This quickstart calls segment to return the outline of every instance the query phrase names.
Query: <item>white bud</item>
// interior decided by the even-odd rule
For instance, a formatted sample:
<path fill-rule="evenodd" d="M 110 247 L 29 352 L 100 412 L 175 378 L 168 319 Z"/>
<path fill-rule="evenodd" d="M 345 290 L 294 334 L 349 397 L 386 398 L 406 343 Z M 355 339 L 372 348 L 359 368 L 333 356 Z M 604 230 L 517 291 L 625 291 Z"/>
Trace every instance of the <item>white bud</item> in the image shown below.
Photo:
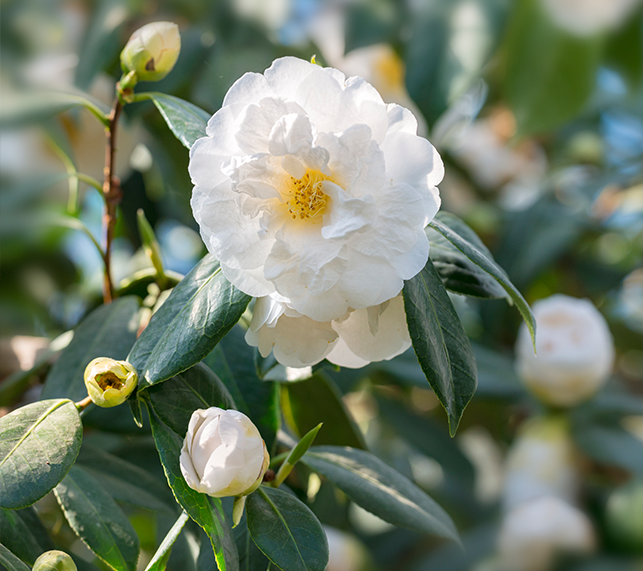
<path fill-rule="evenodd" d="M 588 517 L 578 509 L 555 497 L 542 497 L 525 503 L 508 513 L 502 523 L 498 540 L 498 548 L 503 567 L 515 571 L 544 571 L 549 570 L 556 554 L 563 552 L 580 553 L 590 552 L 594 548 L 595 538 L 592 526 Z"/>
<path fill-rule="evenodd" d="M 212 407 L 206 410 L 197 410 L 192 414 L 180 458 L 181 471 L 188 485 L 197 491 L 216 497 L 238 496 L 250 494 L 261 484 L 270 460 L 265 444 L 257 428 L 247 416 L 240 412 Z"/>
<path fill-rule="evenodd" d="M 178 27 L 174 22 L 153 22 L 140 28 L 133 33 L 121 54 L 121 65 L 124 72 L 135 72 L 137 80 L 144 81 L 157 81 L 162 79 L 172 70 L 180 54 L 181 42 Z"/>
<path fill-rule="evenodd" d="M 517 370 L 524 382 L 534 395 L 546 403 L 555 406 L 572 406 L 594 395 L 608 379 L 614 360 L 614 348 L 612 336 L 604 318 L 589 300 L 578 299 L 559 294 L 537 302 L 532 307 L 537 322 L 536 355 L 526 326 L 521 327 L 516 345 Z"/>
<path fill-rule="evenodd" d="M 554 496 L 572 503 L 577 495 L 579 484 L 579 476 L 575 451 L 567 418 L 560 416 L 548 416 L 530 419 L 522 426 L 519 434 L 510 449 L 507 458 L 506 473 L 503 497 L 504 509 L 510 510 L 527 501 L 544 496 Z"/>

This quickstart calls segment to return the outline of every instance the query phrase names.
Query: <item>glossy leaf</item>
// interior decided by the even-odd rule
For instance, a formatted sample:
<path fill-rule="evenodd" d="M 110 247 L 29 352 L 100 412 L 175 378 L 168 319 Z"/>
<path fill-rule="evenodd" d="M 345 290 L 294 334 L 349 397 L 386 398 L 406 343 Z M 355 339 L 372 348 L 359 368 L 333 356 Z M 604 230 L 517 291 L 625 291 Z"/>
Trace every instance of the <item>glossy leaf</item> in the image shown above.
<path fill-rule="evenodd" d="M 281 569 L 289 571 L 324 571 L 328 563 L 328 544 L 325 533 L 320 523 L 311 510 L 295 496 L 283 490 L 262 486 L 247 498 L 246 511 L 248 528 L 253 541 L 266 557 Z"/>
<path fill-rule="evenodd" d="M 304 455 L 301 461 L 309 467 L 331 481 L 359 506 L 394 525 L 448 538 L 458 541 L 458 534 L 453 522 L 447 513 L 423 491 L 405 477 L 370 453 L 346 447 L 324 446 L 314 446 Z"/>
<path fill-rule="evenodd" d="M 269 568 L 270 562 L 255 544 L 250 535 L 247 524 L 247 517 L 245 513 L 240 522 L 233 530 L 233 534 L 239 556 L 239 566 L 242 571 L 265 571 Z"/>
<path fill-rule="evenodd" d="M 282 408 L 285 420 L 300 438 L 321 423 L 324 423 L 315 439 L 317 444 L 342 445 L 366 449 L 364 438 L 343 402 L 339 390 L 329 378 L 322 374 L 318 374 L 302 382 L 282 384 Z"/>
<path fill-rule="evenodd" d="M 176 514 L 176 504 L 171 493 L 163 481 L 160 481 L 145 470 L 97 447 L 84 444 L 77 459 L 78 465 L 82 466 L 84 470 L 98 480 L 103 488 L 116 500 L 153 510 L 172 514 Z"/>
<path fill-rule="evenodd" d="M 117 571 L 136 571 L 140 547 L 137 534 L 126 516 L 97 480 L 80 467 L 75 466 L 56 488 L 54 492 L 70 526 L 82 541 L 104 562 Z"/>
<path fill-rule="evenodd" d="M 530 308 L 521 294 L 511 282 L 503 270 L 490 259 L 473 243 L 458 233 L 460 229 L 458 218 L 449 215 L 435 218 L 430 224 L 432 228 L 440 233 L 470 260 L 494 278 L 503 288 L 519 310 L 529 329 L 533 340 L 535 337 L 535 320 Z"/>
<path fill-rule="evenodd" d="M 238 556 L 231 532 L 230 526 L 226 521 L 220 498 L 211 498 L 194 490 L 188 486 L 181 472 L 179 461 L 182 443 L 182 439 L 161 421 L 154 412 L 150 410 L 150 420 L 154 439 L 168 483 L 178 503 L 195 522 L 204 529 L 208 536 L 215 554 L 216 561 L 220 571 L 238 571 Z"/>
<path fill-rule="evenodd" d="M 79 452 L 82 440 L 82 426 L 79 414 L 74 403 L 66 399 L 42 400 L 23 407 L 0 419 L 0 507 L 15 509 L 29 506 L 52 490 L 65 476 L 73 464 Z"/>
<path fill-rule="evenodd" d="M 0 544 L 0 563 L 5 567 L 7 571 L 30 571 L 30 567 L 28 566 L 1 543 Z"/>
<path fill-rule="evenodd" d="M 202 362 L 179 374 L 165 382 L 154 385 L 145 390 L 145 394 L 149 397 L 150 402 L 159 418 L 177 434 L 185 436 L 192 413 L 198 409 L 206 409 L 213 406 L 225 409 L 235 408 L 235 404 L 227 388 L 211 369 Z"/>
<path fill-rule="evenodd" d="M 465 408 L 475 392 L 477 381 L 477 372 L 475 360 L 469 339 L 433 264 L 429 259 L 424 269 L 412 279 L 405 282 L 403 293 L 409 331 L 415 352 L 428 381 L 447 413 L 451 435 L 455 434 Z"/>
<path fill-rule="evenodd" d="M 264 381 L 258 377 L 253 358 L 254 354 L 253 349 L 245 342 L 243 330 L 238 326 L 232 329 L 214 350 L 204 360 L 227 387 L 235 402 L 238 410 L 247 415 L 258 428 L 270 453 L 272 451 L 280 424 L 279 384 L 269 381 Z"/>
<path fill-rule="evenodd" d="M 148 325 L 138 338 L 127 359 L 139 371 L 139 388 L 166 380 L 189 368 L 202 360 L 237 322 L 245 310 L 251 298 L 238 290 L 226 280 L 216 259 L 207 254 L 173 290 L 169 297 L 151 319 Z"/>
<path fill-rule="evenodd" d="M 144 571 L 165 571 L 166 566 L 169 559 L 172 547 L 189 519 L 187 512 L 182 512 L 178 519 L 167 534 L 154 554 L 152 558 L 146 567 Z"/>
<path fill-rule="evenodd" d="M 594 88 L 601 50 L 601 38 L 596 36 L 584 37 L 574 36 L 564 31 L 549 18 L 541 2 L 537 0 L 521 0 L 516 7 L 513 20 L 510 24 L 505 47 L 506 53 L 506 67 L 504 87 L 505 95 L 516 118 L 518 132 L 523 135 L 543 132 L 554 128 L 578 114 L 590 96 Z"/>
<path fill-rule="evenodd" d="M 37 515 L 33 507 L 19 510 L 0 509 L 0 537 L 3 545 L 22 560 L 30 565 L 45 551 L 53 549 L 53 545 Z"/>
<path fill-rule="evenodd" d="M 206 125 L 212 115 L 193 104 L 180 98 L 162 93 L 154 92 L 145 92 L 137 96 L 137 101 L 148 99 L 152 101 L 159 111 L 165 121 L 172 132 L 183 145 L 189 149 L 194 143 L 198 139 L 206 135 Z"/>

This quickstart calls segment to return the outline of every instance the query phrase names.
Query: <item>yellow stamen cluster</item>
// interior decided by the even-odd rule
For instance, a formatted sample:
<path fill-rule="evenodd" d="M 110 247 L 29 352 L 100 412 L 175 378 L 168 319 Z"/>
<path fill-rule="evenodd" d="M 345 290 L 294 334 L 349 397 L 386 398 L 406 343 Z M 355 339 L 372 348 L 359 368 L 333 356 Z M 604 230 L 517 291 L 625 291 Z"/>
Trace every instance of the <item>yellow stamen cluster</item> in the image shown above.
<path fill-rule="evenodd" d="M 326 206 L 327 202 L 327 197 L 322 188 L 323 181 L 331 179 L 319 171 L 308 170 L 301 179 L 297 179 L 291 176 L 286 180 L 287 193 L 289 200 L 287 201 L 288 211 L 293 219 L 306 219 L 314 217 L 322 213 Z"/>

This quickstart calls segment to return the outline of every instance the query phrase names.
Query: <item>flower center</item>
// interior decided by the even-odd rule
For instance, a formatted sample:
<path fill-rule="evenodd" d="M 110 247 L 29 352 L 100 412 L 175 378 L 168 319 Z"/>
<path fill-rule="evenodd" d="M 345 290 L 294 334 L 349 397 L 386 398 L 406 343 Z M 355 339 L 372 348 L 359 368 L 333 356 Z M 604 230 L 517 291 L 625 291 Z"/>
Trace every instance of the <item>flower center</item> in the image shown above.
<path fill-rule="evenodd" d="M 104 391 L 110 388 L 120 389 L 124 384 L 114 373 L 108 372 L 96 376 L 96 381 L 100 388 Z"/>
<path fill-rule="evenodd" d="M 308 170 L 301 179 L 297 179 L 291 176 L 286 179 L 286 189 L 285 193 L 288 198 L 287 205 L 289 213 L 293 219 L 305 219 L 312 218 L 323 212 L 327 204 L 327 195 L 323 192 L 322 187 L 323 181 L 332 179 L 319 171 Z"/>

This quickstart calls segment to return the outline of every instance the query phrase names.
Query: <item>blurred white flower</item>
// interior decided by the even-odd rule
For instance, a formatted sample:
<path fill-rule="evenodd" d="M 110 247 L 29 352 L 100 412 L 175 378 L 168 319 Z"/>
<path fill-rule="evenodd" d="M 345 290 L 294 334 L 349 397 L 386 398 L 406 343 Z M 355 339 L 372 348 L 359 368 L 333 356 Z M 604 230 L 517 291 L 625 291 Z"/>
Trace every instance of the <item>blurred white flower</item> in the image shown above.
<path fill-rule="evenodd" d="M 187 484 L 196 491 L 216 497 L 247 495 L 256 489 L 261 483 L 269 464 L 269 454 L 258 430 L 249 418 L 241 412 L 211 407 L 206 410 L 197 410 L 192 414 L 180 457 L 180 467 Z"/>
<path fill-rule="evenodd" d="M 510 569 L 514 571 L 545 571 L 550 569 L 556 554 L 562 552 L 586 553 L 594 550 L 595 538 L 591 522 L 585 514 L 576 508 L 555 497 L 541 497 L 522 504 L 507 514 L 503 520 L 498 539 L 498 550 L 503 569 Z"/>
<path fill-rule="evenodd" d="M 378 305 L 400 293 L 404 281 L 419 273 L 427 261 L 429 244 L 423 229 L 440 207 L 437 185 L 443 177 L 443 163 L 430 142 L 417 136 L 417 122 L 409 111 L 395 104 L 385 104 L 375 89 L 360 77 L 347 78 L 340 72 L 291 57 L 277 59 L 264 74 L 247 73 L 230 88 L 222 108 L 208 121 L 207 136 L 197 141 L 190 152 L 190 171 L 194 186 L 192 209 L 208 249 L 219 259 L 225 276 L 239 289 L 255 297 L 268 296 L 303 315 L 322 323 L 343 317 L 349 311 Z"/>
<path fill-rule="evenodd" d="M 640 3 L 640 0 L 542 0 L 545 7 L 551 18 L 558 26 L 575 35 L 584 36 L 591 35 L 619 27 Z"/>
<path fill-rule="evenodd" d="M 580 478 L 577 467 L 577 460 L 570 432 L 568 420 L 561 416 L 534 417 L 523 425 L 517 438 L 510 448 L 507 459 L 503 502 L 505 510 L 510 510 L 527 501 L 544 496 L 554 496 L 571 503 L 576 499 Z"/>
<path fill-rule="evenodd" d="M 275 357 L 280 363 L 289 367 L 303 367 L 313 365 L 325 358 L 331 362 L 344 367 L 359 368 L 373 361 L 390 359 L 403 352 L 411 346 L 402 296 L 400 295 L 377 306 L 349 311 L 342 317 L 331 321 L 319 322 L 302 315 L 268 296 L 259 298 L 256 303 L 251 324 L 246 334 L 246 340 L 250 345 L 257 346 L 264 358 L 273 350 Z"/>
<path fill-rule="evenodd" d="M 517 370 L 524 382 L 534 395 L 549 404 L 557 406 L 572 406 L 592 396 L 607 381 L 614 362 L 614 349 L 613 340 L 605 319 L 590 301 L 557 294 L 535 303 L 532 309 L 537 322 L 536 355 L 526 325 L 521 327 L 516 345 Z"/>

